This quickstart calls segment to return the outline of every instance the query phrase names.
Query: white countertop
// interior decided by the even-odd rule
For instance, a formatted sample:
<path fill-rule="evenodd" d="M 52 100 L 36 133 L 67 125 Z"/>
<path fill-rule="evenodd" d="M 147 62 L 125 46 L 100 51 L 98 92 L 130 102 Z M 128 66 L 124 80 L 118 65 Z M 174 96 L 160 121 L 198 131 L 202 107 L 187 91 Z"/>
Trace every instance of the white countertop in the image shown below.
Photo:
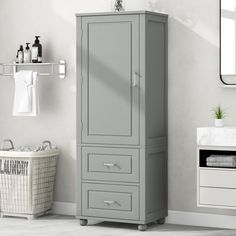
<path fill-rule="evenodd" d="M 219 128 L 213 127 L 200 127 L 202 128 L 197 128 L 197 143 L 198 145 L 217 146 L 235 146 L 236 148 L 236 127 L 223 127 Z"/>

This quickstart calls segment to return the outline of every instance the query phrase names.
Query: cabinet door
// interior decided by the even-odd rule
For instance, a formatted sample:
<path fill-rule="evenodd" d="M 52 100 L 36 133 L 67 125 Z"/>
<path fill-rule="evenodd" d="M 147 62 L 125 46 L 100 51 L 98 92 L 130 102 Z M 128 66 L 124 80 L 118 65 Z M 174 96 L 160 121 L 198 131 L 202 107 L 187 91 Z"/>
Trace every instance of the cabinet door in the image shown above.
<path fill-rule="evenodd" d="M 139 77 L 137 76 L 139 73 L 139 17 L 135 15 L 129 15 L 121 16 L 108 16 L 82 17 L 82 37 L 81 54 L 82 68 L 81 72 L 82 82 L 81 88 L 82 94 L 82 143 L 125 144 L 130 144 L 139 145 Z"/>

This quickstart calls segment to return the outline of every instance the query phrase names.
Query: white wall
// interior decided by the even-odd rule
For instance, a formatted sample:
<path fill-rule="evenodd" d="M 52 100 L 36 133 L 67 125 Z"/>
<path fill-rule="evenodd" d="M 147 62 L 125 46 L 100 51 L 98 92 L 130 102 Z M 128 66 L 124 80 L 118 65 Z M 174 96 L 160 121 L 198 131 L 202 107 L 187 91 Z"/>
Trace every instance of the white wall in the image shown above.
<path fill-rule="evenodd" d="M 196 128 L 200 126 L 212 125 L 213 121 L 211 112 L 212 107 L 220 103 L 227 109 L 227 124 L 231 125 L 236 123 L 235 89 L 225 89 L 220 87 L 218 71 L 219 67 L 218 47 L 219 19 L 218 1 L 214 0 L 126 0 L 126 10 L 145 10 L 162 11 L 169 14 L 169 144 L 169 209 L 174 210 L 212 212 L 231 214 L 235 214 L 235 211 L 231 211 L 200 209 L 196 207 Z M 56 201 L 74 202 L 75 166 L 75 79 L 76 52 L 75 47 L 75 13 L 84 12 L 109 11 L 111 5 L 109 0 L 1 0 L 0 7 L 0 61 L 8 61 L 14 58 L 18 45 L 29 41 L 33 42 L 34 35 L 42 35 L 44 60 L 53 61 L 61 58 L 67 60 L 67 80 L 58 80 L 51 78 L 41 78 L 40 83 L 40 96 L 41 114 L 36 118 L 29 118 L 11 117 L 14 87 L 13 80 L 1 77 L 0 84 L 0 140 L 4 138 L 12 138 L 16 144 L 35 144 L 45 139 L 49 139 L 60 147 L 62 151 L 59 163 L 56 191 Z"/>

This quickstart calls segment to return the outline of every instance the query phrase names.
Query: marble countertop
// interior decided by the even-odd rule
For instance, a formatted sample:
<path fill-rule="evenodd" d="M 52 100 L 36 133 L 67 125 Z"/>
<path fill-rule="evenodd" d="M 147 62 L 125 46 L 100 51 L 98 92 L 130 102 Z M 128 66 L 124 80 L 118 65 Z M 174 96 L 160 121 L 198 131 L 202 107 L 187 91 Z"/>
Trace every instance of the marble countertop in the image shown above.
<path fill-rule="evenodd" d="M 235 146 L 236 148 L 236 127 L 220 127 L 222 128 L 214 127 L 200 127 L 202 128 L 197 128 L 197 143 L 198 145 L 217 146 Z"/>

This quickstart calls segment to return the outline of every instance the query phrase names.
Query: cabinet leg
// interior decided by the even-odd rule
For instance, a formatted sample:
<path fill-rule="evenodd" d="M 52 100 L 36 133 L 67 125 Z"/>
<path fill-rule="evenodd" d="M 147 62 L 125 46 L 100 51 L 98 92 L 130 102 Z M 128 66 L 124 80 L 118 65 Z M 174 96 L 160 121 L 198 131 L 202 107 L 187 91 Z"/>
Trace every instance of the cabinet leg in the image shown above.
<path fill-rule="evenodd" d="M 88 220 L 84 219 L 80 219 L 79 222 L 81 226 L 86 226 L 88 222 Z"/>
<path fill-rule="evenodd" d="M 138 230 L 141 231 L 145 231 L 147 228 L 147 224 L 141 224 L 139 225 L 138 226 Z"/>
<path fill-rule="evenodd" d="M 27 219 L 30 220 L 35 220 L 36 218 L 36 216 L 32 215 L 27 216 Z"/>
<path fill-rule="evenodd" d="M 165 224 L 165 218 L 160 218 L 162 219 L 158 219 L 157 222 L 159 224 Z"/>

